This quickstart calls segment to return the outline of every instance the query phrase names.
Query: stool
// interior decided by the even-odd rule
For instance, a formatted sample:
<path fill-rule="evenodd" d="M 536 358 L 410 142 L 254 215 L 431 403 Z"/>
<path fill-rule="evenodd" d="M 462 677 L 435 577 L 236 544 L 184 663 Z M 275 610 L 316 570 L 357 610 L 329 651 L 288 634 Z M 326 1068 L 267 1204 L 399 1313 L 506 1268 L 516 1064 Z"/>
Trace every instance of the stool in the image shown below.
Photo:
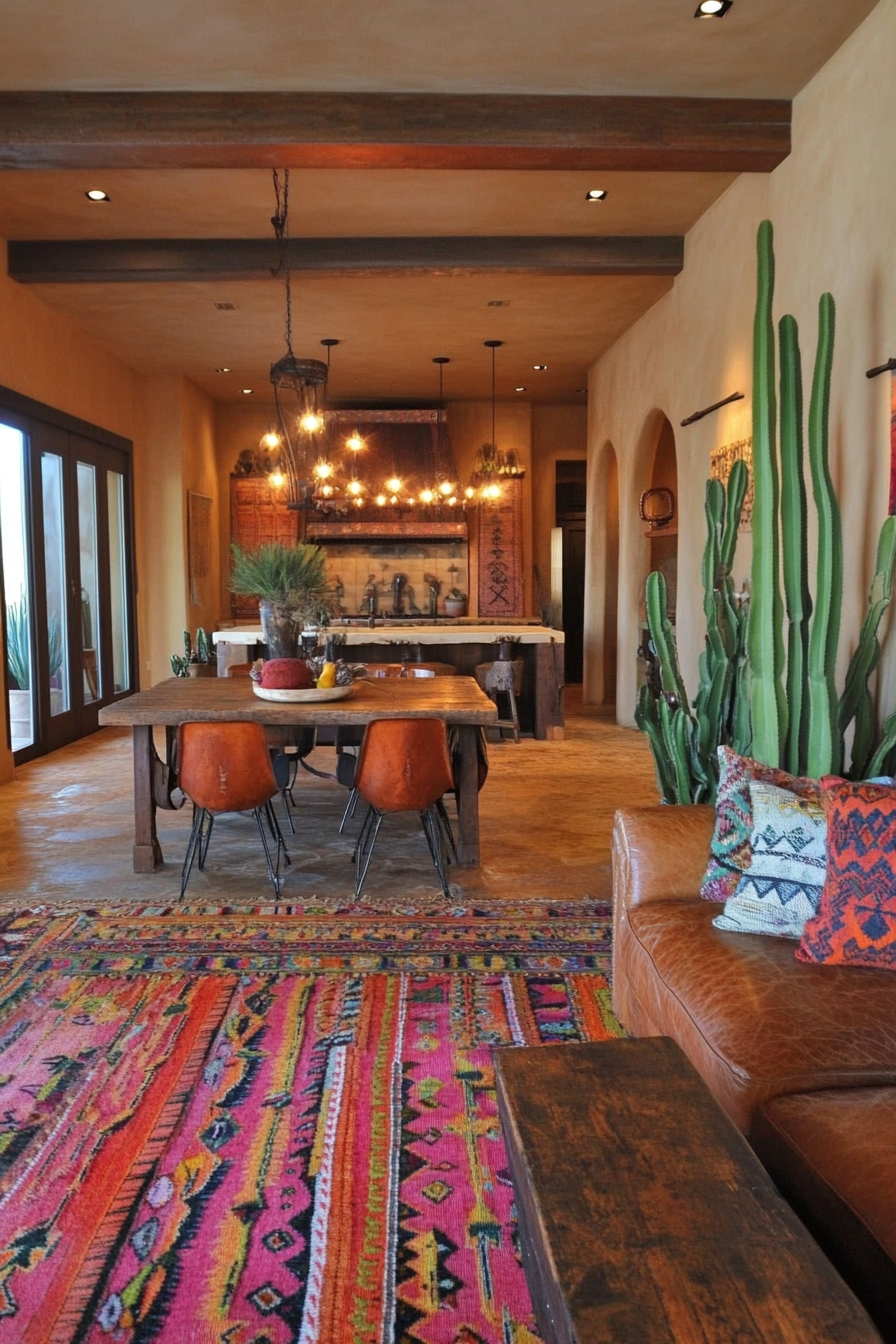
<path fill-rule="evenodd" d="M 502 660 L 477 665 L 474 671 L 476 681 L 498 708 L 499 716 L 496 725 L 499 731 L 499 739 L 503 737 L 505 730 L 511 731 L 515 743 L 520 741 L 520 731 L 516 697 L 521 696 L 524 665 L 524 659 L 511 660 Z"/>

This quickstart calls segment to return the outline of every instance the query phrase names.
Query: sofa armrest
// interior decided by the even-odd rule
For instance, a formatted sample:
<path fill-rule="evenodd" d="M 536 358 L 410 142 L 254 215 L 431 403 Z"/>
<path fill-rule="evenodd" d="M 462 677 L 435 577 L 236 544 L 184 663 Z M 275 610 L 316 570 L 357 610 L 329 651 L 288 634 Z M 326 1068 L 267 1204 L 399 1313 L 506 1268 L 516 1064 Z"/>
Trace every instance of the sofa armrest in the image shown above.
<path fill-rule="evenodd" d="M 715 815 L 712 806 L 695 805 L 624 809 L 616 811 L 612 840 L 613 888 L 615 905 L 630 909 L 647 902 L 692 900 L 697 898 L 708 860 Z"/>

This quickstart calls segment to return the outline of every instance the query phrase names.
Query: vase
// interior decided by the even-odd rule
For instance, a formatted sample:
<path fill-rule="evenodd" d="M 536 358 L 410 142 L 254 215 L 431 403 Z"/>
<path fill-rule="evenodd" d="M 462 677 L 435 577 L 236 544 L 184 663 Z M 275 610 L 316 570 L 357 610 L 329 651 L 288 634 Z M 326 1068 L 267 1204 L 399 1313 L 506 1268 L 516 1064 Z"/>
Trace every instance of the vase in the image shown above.
<path fill-rule="evenodd" d="M 466 599 L 454 599 L 446 597 L 444 603 L 445 615 L 451 617 L 463 617 L 466 613 Z"/>
<path fill-rule="evenodd" d="M 293 610 L 276 603 L 262 599 L 259 604 L 263 641 L 267 647 L 267 658 L 297 658 L 299 642 L 302 632 L 302 622 L 296 620 Z"/>

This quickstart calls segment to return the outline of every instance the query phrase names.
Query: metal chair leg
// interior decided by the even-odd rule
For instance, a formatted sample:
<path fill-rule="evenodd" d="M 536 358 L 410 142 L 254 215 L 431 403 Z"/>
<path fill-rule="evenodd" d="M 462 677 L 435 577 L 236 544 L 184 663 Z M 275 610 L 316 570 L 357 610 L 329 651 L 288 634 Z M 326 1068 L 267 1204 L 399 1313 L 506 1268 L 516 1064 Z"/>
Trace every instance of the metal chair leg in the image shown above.
<path fill-rule="evenodd" d="M 183 899 L 192 868 L 197 847 L 199 841 L 204 814 L 204 809 L 198 807 L 194 804 L 191 828 L 186 853 L 182 870 L 182 881 L 180 895 Z"/>
<path fill-rule="evenodd" d="M 280 878 L 279 873 L 281 856 L 288 865 L 291 861 L 284 844 L 282 834 L 269 800 L 263 806 L 252 810 L 254 815 L 265 853 L 269 878 L 278 896 L 280 892 Z M 266 826 L 276 840 L 276 866 L 272 857 Z"/>
<path fill-rule="evenodd" d="M 443 895 L 450 896 L 450 890 L 447 882 L 444 843 L 444 838 L 438 814 L 435 806 L 431 806 L 420 813 L 422 824 L 439 877 Z"/>
<path fill-rule="evenodd" d="M 214 815 L 205 811 L 200 828 L 198 850 L 198 865 L 201 872 L 204 868 L 207 854 L 212 830 L 214 823 Z"/>
<path fill-rule="evenodd" d="M 347 822 L 349 818 L 354 816 L 357 807 L 358 797 L 358 790 L 354 787 L 350 792 L 338 830 L 340 834 L 343 833 Z"/>
<path fill-rule="evenodd" d="M 434 804 L 437 815 L 447 846 L 450 861 L 456 864 L 459 862 L 455 841 L 449 818 L 442 797 Z"/>
<path fill-rule="evenodd" d="M 360 898 L 362 886 L 366 877 L 384 814 L 371 806 L 365 819 L 355 852 L 357 865 L 355 894 L 356 899 Z"/>

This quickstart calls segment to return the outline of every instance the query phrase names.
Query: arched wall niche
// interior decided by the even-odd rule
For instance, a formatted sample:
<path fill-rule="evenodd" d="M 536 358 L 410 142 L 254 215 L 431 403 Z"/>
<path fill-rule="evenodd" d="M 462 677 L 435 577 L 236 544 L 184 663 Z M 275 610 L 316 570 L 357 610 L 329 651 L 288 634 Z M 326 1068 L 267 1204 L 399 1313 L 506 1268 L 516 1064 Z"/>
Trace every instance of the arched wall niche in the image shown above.
<path fill-rule="evenodd" d="M 593 470 L 593 486 L 589 493 L 591 527 L 585 588 L 591 593 L 592 628 L 585 631 L 585 697 L 607 714 L 615 714 L 619 642 L 618 629 L 620 555 L 620 499 L 618 458 L 613 443 L 607 439 L 598 451 Z"/>
<path fill-rule="evenodd" d="M 637 660 L 637 687 L 644 681 L 644 665 L 638 651 L 646 639 L 646 612 L 644 590 L 647 575 L 654 570 L 661 571 L 666 581 L 668 608 L 671 623 L 675 625 L 678 579 L 678 467 L 675 434 L 669 417 L 660 409 L 655 407 L 646 415 L 636 453 L 633 480 L 638 490 L 638 498 L 634 503 L 634 515 L 638 520 L 640 539 L 636 549 L 639 586 L 637 606 L 639 633 L 634 655 Z M 667 490 L 672 496 L 672 516 L 664 523 L 649 521 L 664 496 L 644 497 L 646 491 Z M 648 515 L 647 520 L 640 518 L 641 511 Z"/>

